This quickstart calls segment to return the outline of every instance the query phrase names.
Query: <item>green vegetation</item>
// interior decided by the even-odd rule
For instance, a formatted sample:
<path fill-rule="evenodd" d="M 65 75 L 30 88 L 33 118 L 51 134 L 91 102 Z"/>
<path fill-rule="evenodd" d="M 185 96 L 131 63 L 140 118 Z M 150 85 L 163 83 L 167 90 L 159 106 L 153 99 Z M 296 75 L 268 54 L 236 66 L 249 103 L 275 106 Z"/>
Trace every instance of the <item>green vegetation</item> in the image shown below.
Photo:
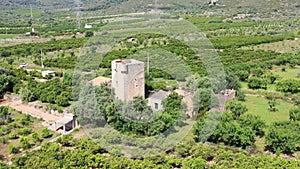
<path fill-rule="evenodd" d="M 210 39 L 216 49 L 236 48 L 242 47 L 244 46 L 255 45 L 266 43 L 268 43 L 280 41 L 294 39 L 294 36 L 292 35 L 278 35 L 276 36 L 230 36 L 218 37 L 212 38 Z"/>
<path fill-rule="evenodd" d="M 279 153 L 283 152 L 288 153 L 292 153 L 296 152 L 298 147 L 300 143 L 300 138 L 299 134 L 300 124 L 299 122 L 277 122 L 279 123 L 274 123 L 269 130 L 267 137 L 266 135 L 266 140 L 268 144 L 268 148 L 274 152 Z"/>
<path fill-rule="evenodd" d="M 64 50 L 78 48 L 83 46 L 87 40 L 86 38 L 70 38 L 72 39 L 67 39 L 57 40 L 53 39 L 50 41 L 43 43 L 39 43 L 23 44 L 7 47 L 0 47 L 1 51 L 0 57 L 8 57 L 12 56 L 25 57 L 32 56 L 36 59 L 40 58 L 41 49 L 44 52 L 48 52 L 60 50 Z"/>
<path fill-rule="evenodd" d="M 233 145 L 239 147 L 245 148 L 248 146 L 254 145 L 255 135 L 260 136 L 264 134 L 265 123 L 257 116 L 248 115 L 244 115 L 236 117 L 233 113 L 235 110 L 228 113 L 223 113 L 221 116 L 221 120 L 218 124 L 216 128 L 213 132 L 208 138 L 208 141 L 216 143 L 223 143 L 227 145 Z M 205 131 L 209 131 L 208 126 L 204 127 L 206 122 L 211 123 L 216 123 L 220 117 L 218 117 L 217 112 L 210 112 L 216 114 L 215 116 L 210 116 L 206 115 L 200 118 L 195 127 L 194 132 L 196 141 L 202 141 L 202 138 L 206 138 L 203 135 Z"/>
<path fill-rule="evenodd" d="M 0 35 L 0 39 L 10 39 L 15 37 L 17 35 Z"/>
<path fill-rule="evenodd" d="M 61 80 L 56 78 L 56 79 L 51 80 L 44 83 L 40 83 L 33 80 L 29 81 L 28 82 L 28 86 L 26 86 L 27 90 L 31 93 L 29 96 L 23 93 L 23 97 L 25 101 L 29 101 L 29 102 L 37 100 L 39 100 L 44 103 L 47 103 L 56 104 L 60 106 L 68 106 L 70 101 L 73 99 L 72 96 L 72 90 L 70 86 L 64 85 L 61 81 Z"/>
<path fill-rule="evenodd" d="M 29 17 L 31 16 L 31 14 L 30 10 L 20 9 L 19 10 L 15 10 L 11 11 L 13 12 L 13 14 L 24 16 Z M 42 11 L 40 10 L 32 10 L 33 17 L 39 18 L 40 16 L 41 18 Z"/>
<path fill-rule="evenodd" d="M 53 58 L 44 60 L 43 63 L 45 66 L 50 67 L 60 68 L 67 69 L 73 69 L 75 66 L 77 59 L 78 58 L 74 56 L 72 57 L 55 58 Z M 36 60 L 33 62 L 37 65 L 41 65 L 41 60 Z"/>
<path fill-rule="evenodd" d="M 298 40 L 292 39 L 294 40 L 286 40 L 272 43 L 266 44 L 256 45 L 258 46 L 245 47 L 242 49 L 251 49 L 249 48 L 256 50 L 269 50 L 281 53 L 298 53 L 300 52 L 300 48 L 299 47 L 300 42 L 299 38 Z"/>
<path fill-rule="evenodd" d="M 268 124 L 270 124 L 274 122 L 287 121 L 289 120 L 289 110 L 294 107 L 293 106 L 292 104 L 285 101 L 279 100 L 277 101 L 278 103 L 277 107 L 278 111 L 274 112 L 272 112 L 268 110 L 269 106 L 268 104 L 268 100 L 265 99 L 259 96 L 248 96 L 247 95 L 246 100 L 243 104 L 248 108 L 248 112 L 245 113 L 254 115 L 259 116 Z"/>
<path fill-rule="evenodd" d="M 67 141 L 68 145 L 67 147 L 62 146 L 63 142 L 44 144 L 40 150 L 29 153 L 24 156 L 15 158 L 13 160 L 13 167 L 45 168 L 63 168 L 72 167 L 83 168 L 87 166 L 95 168 L 155 168 L 159 167 L 162 168 L 193 168 L 198 169 L 203 168 L 265 168 L 266 166 L 272 168 L 281 168 L 285 167 L 290 168 L 297 168 L 300 164 L 294 160 L 285 160 L 280 157 L 266 155 L 262 153 L 250 154 L 250 156 L 247 152 L 236 149 L 229 149 L 223 146 L 212 145 L 210 146 L 201 144 L 188 140 L 177 146 L 168 154 L 163 154 L 141 159 L 131 159 L 114 155 L 107 155 L 106 151 L 90 140 L 85 138 L 86 139 L 71 139 Z M 74 149 L 70 151 L 69 146 L 70 146 Z M 231 161 L 234 159 L 234 163 Z"/>
<path fill-rule="evenodd" d="M 1 74 L 0 77 L 0 99 L 3 98 L 4 94 L 7 92 L 13 92 L 13 88 L 14 86 L 17 82 L 16 78 L 12 77 L 13 76 L 8 76 L 4 74 Z"/>
<path fill-rule="evenodd" d="M 250 78 L 248 81 L 248 87 L 251 89 L 267 89 L 267 82 L 266 80 L 261 78 L 253 77 L 254 78 Z"/>
<path fill-rule="evenodd" d="M 235 119 L 237 119 L 246 112 L 248 111 L 247 107 L 243 105 L 242 104 L 235 101 L 230 101 L 226 103 L 226 109 L 230 111 L 231 112 L 232 112 L 234 120 Z"/>
<path fill-rule="evenodd" d="M 291 79 L 289 80 L 284 80 L 280 81 L 276 84 L 276 88 L 278 91 L 285 92 L 296 93 L 300 92 L 300 81 Z"/>
<path fill-rule="evenodd" d="M 89 84 L 84 87 L 81 93 L 72 87 L 74 80 L 82 78 L 70 73 L 80 59 L 96 52 L 97 48 L 89 48 L 87 55 L 79 56 L 77 54 L 91 37 L 98 35 L 97 30 L 115 17 L 111 16 L 100 17 L 103 13 L 113 11 L 115 5 L 120 3 L 135 13 L 135 8 L 129 8 L 126 0 L 109 1 L 103 5 L 102 0 L 81 8 L 85 13 L 82 17 L 82 24 L 93 24 L 93 29 L 76 29 L 76 20 L 73 16 L 76 9 L 74 7 L 60 11 L 47 9 L 46 5 L 33 11 L 34 19 L 29 20 L 30 11 L 26 9 L 6 10 L 0 15 L 9 17 L 0 20 L 0 40 L 24 36 L 20 35 L 30 31 L 33 24 L 39 36 L 27 38 L 46 38 L 47 41 L 16 45 L 12 44 L 0 48 L 0 99 L 7 93 L 13 93 L 20 96 L 23 102 L 28 103 L 38 100 L 52 108 L 59 109 L 59 112 L 68 107 L 76 114 L 81 125 L 90 124 L 89 127 L 96 129 L 107 123 L 116 130 L 108 134 L 91 133 L 91 137 L 100 142 L 96 143 L 87 138 L 77 139 L 73 134 L 61 136 L 56 143 L 46 143 L 57 135 L 41 125 L 41 121 L 4 106 L 0 106 L 0 161 L 13 161 L 12 166 L 0 163 L 0 168 L 174 168 L 299 168 L 299 150 L 299 124 L 300 114 L 299 108 L 300 92 L 299 75 L 300 55 L 297 47 L 299 34 L 299 18 L 290 16 L 288 19 L 268 20 L 253 17 L 262 13 L 269 16 L 288 15 L 283 14 L 281 4 L 270 11 L 256 7 L 250 7 L 241 1 L 239 7 L 223 6 L 224 1 L 220 1 L 221 5 L 209 6 L 201 2 L 197 3 L 189 1 L 162 1 L 159 8 L 170 10 L 178 8 L 194 15 L 187 14 L 173 17 L 177 20 L 180 16 L 193 23 L 206 34 L 218 54 L 226 72 L 227 85 L 223 86 L 216 79 L 206 77 L 207 73 L 204 65 L 191 48 L 182 41 L 159 34 L 138 34 L 120 41 L 102 59 L 93 63 L 100 69 L 95 72 L 109 77 L 111 73 L 111 60 L 122 59 L 148 49 L 168 51 L 184 61 L 195 75 L 186 78 L 185 72 L 179 72 L 177 77 L 156 68 L 150 68 L 150 73 L 146 78 L 146 92 L 154 90 L 173 90 L 182 85 L 183 89 L 196 92 L 193 98 L 197 121 L 192 131 L 182 143 L 162 154 L 152 157 L 128 159 L 119 155 L 126 155 L 119 146 L 131 147 L 139 146 L 136 150 L 138 155 L 141 149 L 148 150 L 144 155 L 150 154 L 158 146 L 150 144 L 152 138 L 147 138 L 142 142 L 135 142 L 128 138 L 121 138 L 117 131 L 127 136 L 137 137 L 169 135 L 168 130 L 176 131 L 180 128 L 186 130 L 189 122 L 181 111 L 186 107 L 181 103 L 182 97 L 173 93 L 163 102 L 165 109 L 161 112 L 152 112 L 146 101 L 139 97 L 127 103 L 112 99 L 112 90 L 105 84 L 99 87 L 94 87 Z M 226 112 L 207 112 L 219 103 L 215 95 L 225 88 L 237 90 L 237 98 L 226 103 Z M 49 69 L 57 71 L 57 78 L 42 79 L 40 71 Z M 211 11 L 215 14 L 222 13 L 222 17 L 216 16 L 202 16 L 196 11 Z M 111 153 L 104 149 L 103 140 L 107 140 L 112 148 Z M 24 62 L 30 64 L 26 69 L 15 69 Z M 57 7 L 65 5 L 70 6 L 64 2 L 56 3 L 48 2 Z M 41 49 L 43 53 L 43 63 L 47 68 L 41 69 Z M 95 68 L 87 64 L 84 71 L 88 72 Z M 233 14 L 223 15 L 232 7 Z M 185 7 L 190 5 L 194 7 L 190 12 Z M 89 81 L 96 76 L 93 74 L 88 76 Z M 29 2 L 18 2 L 27 7 Z M 177 67 L 172 64 L 171 69 L 175 72 Z M 277 155 L 277 156 L 266 154 L 264 150 Z M 6 1 L 1 7 L 13 3 Z M 152 5 L 145 5 L 142 9 L 148 9 Z M 281 158 L 282 153 L 291 160 Z M 41 149 L 30 151 L 40 145 Z M 129 42 L 128 38 L 134 38 L 134 42 Z M 27 151 L 22 157 L 18 154 Z M 238 18 L 246 13 L 245 17 Z M 38 3 L 31 2 L 34 6 Z M 73 100 L 78 102 L 73 105 Z M 247 6 L 246 10 L 241 6 Z"/>
<path fill-rule="evenodd" d="M 50 138 L 54 135 L 50 130 L 47 137 L 43 137 L 44 133 L 42 129 L 41 121 L 28 115 L 21 114 L 21 112 L 15 110 L 1 105 L 0 110 L 0 133 L 1 147 L 0 153 L 5 155 L 6 158 L 10 154 L 17 154 L 20 152 L 20 148 L 26 150 L 39 145 L 46 141 L 45 138 Z"/>
<path fill-rule="evenodd" d="M 289 116 L 291 121 L 300 121 L 300 108 L 294 108 L 296 109 L 291 109 L 289 112 Z"/>
<path fill-rule="evenodd" d="M 281 69 L 277 71 L 273 72 L 273 74 L 278 76 L 281 77 L 279 78 L 283 80 L 292 79 L 299 79 L 299 78 L 298 74 L 299 76 L 300 67 L 294 67 L 296 68 L 291 68 L 284 70 L 286 71 L 281 71 Z"/>
<path fill-rule="evenodd" d="M 83 98 L 79 102 L 74 109 L 74 110 L 80 121 L 82 125 L 85 125 L 86 123 L 91 124 L 96 126 L 103 123 L 100 122 L 104 120 L 110 125 L 120 132 L 130 134 L 137 135 L 150 136 L 154 136 L 164 132 L 171 127 L 173 127 L 174 122 L 179 124 L 181 119 L 176 119 L 182 114 L 181 110 L 182 104 L 182 96 L 180 96 L 175 92 L 169 95 L 164 102 L 164 111 L 160 113 L 155 113 L 151 110 L 146 101 L 139 97 L 134 98 L 133 100 L 127 103 L 123 103 L 120 101 L 113 99 L 112 92 L 107 86 L 107 84 L 104 84 L 94 89 L 91 85 L 86 86 L 84 91 L 85 93 Z M 98 103 L 96 110 L 92 111 L 86 111 L 86 102 L 91 102 L 95 99 L 97 99 Z M 95 98 L 93 98 L 94 90 L 96 94 Z M 148 121 L 143 121 L 144 118 Z M 97 113 L 97 116 L 94 114 Z"/>

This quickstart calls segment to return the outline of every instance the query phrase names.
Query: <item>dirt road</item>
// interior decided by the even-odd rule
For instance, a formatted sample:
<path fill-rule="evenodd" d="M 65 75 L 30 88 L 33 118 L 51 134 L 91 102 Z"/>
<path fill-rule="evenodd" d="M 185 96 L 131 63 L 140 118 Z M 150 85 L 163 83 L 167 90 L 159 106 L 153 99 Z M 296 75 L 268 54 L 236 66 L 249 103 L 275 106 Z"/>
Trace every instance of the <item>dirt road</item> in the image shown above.
<path fill-rule="evenodd" d="M 12 108 L 22 112 L 23 114 L 27 114 L 32 116 L 34 117 L 41 118 L 45 121 L 49 122 L 53 122 L 58 120 L 62 118 L 63 117 L 47 113 L 33 107 L 28 106 L 30 105 L 23 104 L 21 100 L 15 96 L 8 96 L 10 95 L 6 96 L 6 99 L 1 102 L 0 103 L 1 106 L 8 106 Z"/>

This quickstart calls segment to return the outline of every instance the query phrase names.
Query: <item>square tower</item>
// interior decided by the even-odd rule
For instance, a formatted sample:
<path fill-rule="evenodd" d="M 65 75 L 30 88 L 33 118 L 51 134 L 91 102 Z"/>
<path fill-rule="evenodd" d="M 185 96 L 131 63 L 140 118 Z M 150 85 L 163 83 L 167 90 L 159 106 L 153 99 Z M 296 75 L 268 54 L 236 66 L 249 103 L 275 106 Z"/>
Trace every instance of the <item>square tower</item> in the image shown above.
<path fill-rule="evenodd" d="M 139 96 L 145 98 L 145 87 L 144 66 L 144 62 L 132 59 L 128 59 L 130 60 L 116 60 L 112 61 L 112 87 L 114 91 L 115 95 L 115 98 L 119 99 L 126 102 L 132 100 L 134 97 Z"/>

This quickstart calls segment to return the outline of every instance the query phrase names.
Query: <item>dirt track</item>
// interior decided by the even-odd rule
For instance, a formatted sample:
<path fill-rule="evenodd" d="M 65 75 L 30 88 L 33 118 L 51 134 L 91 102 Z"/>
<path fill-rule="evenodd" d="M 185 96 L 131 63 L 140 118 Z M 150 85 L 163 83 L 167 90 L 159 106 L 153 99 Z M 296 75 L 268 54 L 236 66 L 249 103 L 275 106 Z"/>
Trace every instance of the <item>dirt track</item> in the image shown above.
<path fill-rule="evenodd" d="M 8 106 L 22 112 L 24 114 L 28 114 L 34 117 L 41 118 L 46 121 L 51 122 L 56 121 L 62 118 L 62 117 L 47 113 L 40 111 L 42 110 L 36 109 L 34 108 L 22 103 L 20 100 L 13 99 L 13 101 L 9 100 L 11 99 L 6 99 L 1 102 L 0 103 L 1 106 Z"/>

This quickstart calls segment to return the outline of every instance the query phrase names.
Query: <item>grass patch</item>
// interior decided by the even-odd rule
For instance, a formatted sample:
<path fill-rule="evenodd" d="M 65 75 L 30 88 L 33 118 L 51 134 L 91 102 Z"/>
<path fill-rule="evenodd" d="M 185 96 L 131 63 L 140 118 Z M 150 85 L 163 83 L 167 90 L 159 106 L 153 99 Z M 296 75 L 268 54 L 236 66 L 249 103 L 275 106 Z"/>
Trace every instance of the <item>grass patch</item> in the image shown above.
<path fill-rule="evenodd" d="M 22 15 L 28 17 L 32 16 L 31 15 L 30 9 L 17 9 L 19 10 L 14 10 L 13 13 L 18 15 Z M 40 10 L 32 10 L 33 17 L 41 17 L 42 11 Z"/>
<path fill-rule="evenodd" d="M 300 39 L 297 39 L 293 40 L 284 40 L 282 41 L 265 44 L 261 44 L 256 46 L 247 47 L 243 47 L 243 49 L 263 50 L 269 51 L 273 51 L 281 53 L 296 53 L 300 52 Z"/>
<path fill-rule="evenodd" d="M 10 39 L 15 37 L 17 35 L 13 35 L 9 34 L 11 35 L 0 35 L 0 39 Z"/>
<path fill-rule="evenodd" d="M 287 71 L 282 71 L 281 69 L 275 70 L 277 71 L 272 72 L 273 74 L 279 76 L 279 78 L 276 82 L 283 80 L 290 80 L 288 79 L 300 80 L 300 77 L 297 75 L 300 75 L 300 66 L 296 66 L 295 68 L 290 68 L 285 70 Z M 268 90 L 271 91 L 276 91 L 276 85 L 274 84 L 268 84 L 267 87 Z M 248 87 L 248 83 L 246 82 L 240 82 L 241 84 L 242 89 L 249 89 Z M 265 74 L 267 75 L 272 74 L 269 72 L 267 73 Z"/>
<path fill-rule="evenodd" d="M 300 66 L 296 66 L 295 68 L 291 69 L 286 69 L 286 71 L 282 71 L 280 70 L 273 72 L 273 74 L 277 75 L 282 79 L 280 80 L 284 80 L 291 79 L 300 80 L 300 77 L 299 79 L 298 75 L 300 72 Z"/>
<path fill-rule="evenodd" d="M 284 121 L 288 121 L 289 119 L 289 110 L 294 107 L 293 106 L 292 104 L 281 100 L 277 100 L 278 104 L 276 107 L 279 110 L 275 112 L 271 112 L 268 110 L 269 104 L 268 106 L 268 102 L 265 98 L 258 96 L 248 96 L 247 95 L 246 100 L 243 104 L 247 106 L 248 110 L 248 112 L 247 113 L 259 116 L 265 121 L 268 125 L 274 122 Z"/>

